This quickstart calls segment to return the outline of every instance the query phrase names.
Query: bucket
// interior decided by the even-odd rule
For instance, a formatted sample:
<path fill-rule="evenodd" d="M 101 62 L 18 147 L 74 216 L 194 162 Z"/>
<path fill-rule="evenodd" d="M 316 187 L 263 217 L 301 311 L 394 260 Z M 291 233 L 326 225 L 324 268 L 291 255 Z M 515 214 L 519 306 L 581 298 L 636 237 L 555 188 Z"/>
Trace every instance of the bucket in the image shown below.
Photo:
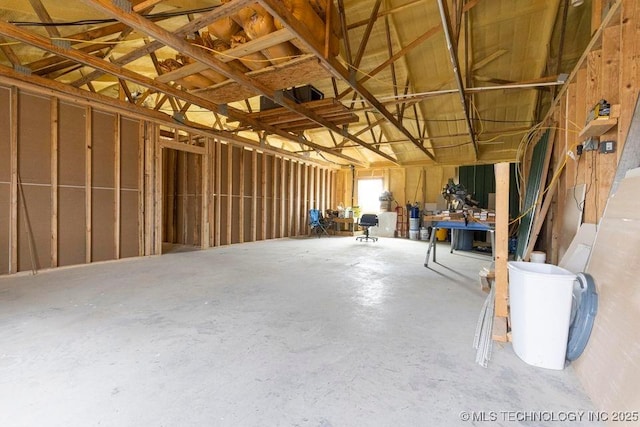
<path fill-rule="evenodd" d="M 509 290 L 511 309 L 512 343 L 514 351 L 518 357 L 528 364 L 543 368 L 559 370 L 564 369 L 572 304 L 574 283 L 576 275 L 555 265 L 524 262 L 512 262 L 508 262 L 509 279 Z"/>
<path fill-rule="evenodd" d="M 531 254 L 530 258 L 530 262 L 535 263 L 540 263 L 544 264 L 546 261 L 546 253 L 541 251 L 533 251 Z"/>
<path fill-rule="evenodd" d="M 420 229 L 420 240 L 421 240 L 425 241 L 429 239 L 429 233 L 427 228 L 424 227 Z"/>
<path fill-rule="evenodd" d="M 409 229 L 412 230 L 419 230 L 420 228 L 420 219 L 418 218 L 410 218 Z"/>
<path fill-rule="evenodd" d="M 441 228 L 437 230 L 436 235 L 436 239 L 439 241 L 446 241 L 447 237 L 447 234 L 448 230 L 446 229 Z"/>
<path fill-rule="evenodd" d="M 415 206 L 414 206 L 410 208 L 410 219 L 419 218 L 420 214 L 420 210 L 419 207 Z"/>
<path fill-rule="evenodd" d="M 418 230 L 410 230 L 409 232 L 409 236 L 410 240 L 419 240 L 420 231 Z"/>

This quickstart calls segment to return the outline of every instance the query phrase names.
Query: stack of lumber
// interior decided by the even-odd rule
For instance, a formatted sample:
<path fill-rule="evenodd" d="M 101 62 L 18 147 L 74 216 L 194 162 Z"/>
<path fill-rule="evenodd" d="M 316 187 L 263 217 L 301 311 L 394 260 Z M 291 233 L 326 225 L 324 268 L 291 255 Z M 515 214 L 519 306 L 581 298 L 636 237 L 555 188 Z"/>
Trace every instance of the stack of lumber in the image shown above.
<path fill-rule="evenodd" d="M 248 117 L 283 130 L 295 133 L 310 129 L 323 127 L 308 118 L 282 107 L 249 114 Z M 359 121 L 357 116 L 341 103 L 333 98 L 329 98 L 321 100 L 313 101 L 304 103 L 304 106 L 316 114 L 338 126 Z M 231 123 L 233 122 L 230 118 L 227 122 Z"/>

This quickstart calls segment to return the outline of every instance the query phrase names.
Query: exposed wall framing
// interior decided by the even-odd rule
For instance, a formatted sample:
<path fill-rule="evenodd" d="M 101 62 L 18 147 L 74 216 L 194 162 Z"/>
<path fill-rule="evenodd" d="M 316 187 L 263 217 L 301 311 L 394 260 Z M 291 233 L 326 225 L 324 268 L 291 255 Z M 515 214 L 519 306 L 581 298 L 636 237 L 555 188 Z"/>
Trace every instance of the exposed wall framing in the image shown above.
<path fill-rule="evenodd" d="M 163 241 L 206 247 L 307 234 L 306 212 L 312 199 L 328 207 L 333 174 L 327 167 L 284 157 L 275 153 L 197 133 L 183 128 L 175 129 L 124 110 L 105 108 L 99 103 L 77 99 L 71 102 L 69 96 L 20 82 L 20 86 L 0 86 L 0 227 L 0 274 L 4 274 L 137 256 L 161 254 Z"/>

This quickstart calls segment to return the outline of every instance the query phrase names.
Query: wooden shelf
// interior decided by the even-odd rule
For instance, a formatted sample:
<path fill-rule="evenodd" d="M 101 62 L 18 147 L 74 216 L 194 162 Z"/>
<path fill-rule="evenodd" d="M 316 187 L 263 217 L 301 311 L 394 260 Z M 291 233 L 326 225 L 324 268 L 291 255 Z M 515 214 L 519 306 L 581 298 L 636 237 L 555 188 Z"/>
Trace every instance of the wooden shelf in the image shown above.
<path fill-rule="evenodd" d="M 618 120 L 614 117 L 615 118 L 601 118 L 595 119 L 588 123 L 582 130 L 579 134 L 579 138 L 587 138 L 594 137 L 602 135 L 617 125 Z"/>

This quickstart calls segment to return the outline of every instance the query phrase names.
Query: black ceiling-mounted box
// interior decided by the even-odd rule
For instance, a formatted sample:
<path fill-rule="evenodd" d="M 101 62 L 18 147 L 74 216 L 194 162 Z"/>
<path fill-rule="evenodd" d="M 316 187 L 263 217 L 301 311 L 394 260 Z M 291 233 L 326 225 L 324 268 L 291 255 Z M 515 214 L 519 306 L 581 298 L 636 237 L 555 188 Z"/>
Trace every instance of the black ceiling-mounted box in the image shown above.
<path fill-rule="evenodd" d="M 311 101 L 324 99 L 324 94 L 311 85 L 304 85 L 306 86 L 295 87 L 282 91 L 284 97 L 289 99 L 299 104 Z M 268 110 L 280 107 L 279 104 L 264 96 L 260 96 L 260 111 Z"/>

